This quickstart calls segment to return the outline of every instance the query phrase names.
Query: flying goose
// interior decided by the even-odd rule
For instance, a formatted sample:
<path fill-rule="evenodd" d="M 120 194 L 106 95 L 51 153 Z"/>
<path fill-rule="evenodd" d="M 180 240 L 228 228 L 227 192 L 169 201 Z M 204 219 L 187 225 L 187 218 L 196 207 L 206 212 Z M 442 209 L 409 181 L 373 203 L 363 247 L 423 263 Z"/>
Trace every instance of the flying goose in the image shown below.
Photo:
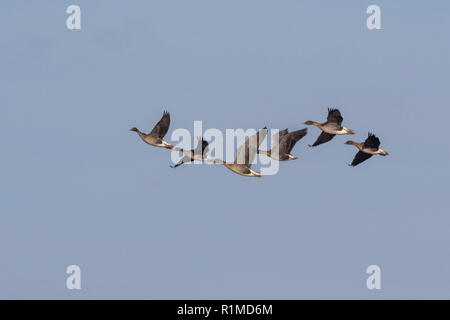
<path fill-rule="evenodd" d="M 164 111 L 163 115 L 159 122 L 155 126 L 149 134 L 145 134 L 135 127 L 131 128 L 130 131 L 134 131 L 138 133 L 138 134 L 144 142 L 153 146 L 161 147 L 169 149 L 173 148 L 172 144 L 163 140 L 163 138 L 166 134 L 169 128 L 170 122 L 170 115 L 168 111 Z"/>
<path fill-rule="evenodd" d="M 258 150 L 258 153 L 265 154 L 273 159 L 280 161 L 294 160 L 298 158 L 290 154 L 291 151 L 297 142 L 307 134 L 307 129 L 305 128 L 300 130 L 294 131 L 289 133 L 287 129 L 282 130 L 273 136 L 273 142 L 272 149 L 268 151 Z"/>
<path fill-rule="evenodd" d="M 308 125 L 314 125 L 323 131 L 320 135 L 311 147 L 314 147 L 329 141 L 336 135 L 354 134 L 355 132 L 342 126 L 343 117 L 341 115 L 339 109 L 334 109 L 328 108 L 327 122 L 321 124 L 317 122 L 313 121 L 306 121 L 305 124 Z"/>
<path fill-rule="evenodd" d="M 346 144 L 353 145 L 357 147 L 359 151 L 355 156 L 350 166 L 355 166 L 375 155 L 387 156 L 389 153 L 379 148 L 380 144 L 380 139 L 373 134 L 369 132 L 367 139 L 363 143 L 359 143 L 351 141 L 347 141 Z"/>
<path fill-rule="evenodd" d="M 262 177 L 261 173 L 253 171 L 251 168 L 252 163 L 254 158 L 257 153 L 258 148 L 261 143 L 265 138 L 267 133 L 267 128 L 265 127 L 252 136 L 248 138 L 246 142 L 239 147 L 236 153 L 236 160 L 232 163 L 226 162 L 222 160 L 218 159 L 214 159 L 213 162 L 225 165 L 227 168 L 236 173 L 244 176 L 255 177 Z"/>
<path fill-rule="evenodd" d="M 194 149 L 189 150 L 185 150 L 181 148 L 174 148 L 173 150 L 182 152 L 185 156 L 177 163 L 170 167 L 175 168 L 187 162 L 191 162 L 195 160 L 203 161 L 208 159 L 206 155 L 209 149 L 209 145 L 207 141 L 202 138 L 198 137 L 198 143 L 196 148 Z"/>

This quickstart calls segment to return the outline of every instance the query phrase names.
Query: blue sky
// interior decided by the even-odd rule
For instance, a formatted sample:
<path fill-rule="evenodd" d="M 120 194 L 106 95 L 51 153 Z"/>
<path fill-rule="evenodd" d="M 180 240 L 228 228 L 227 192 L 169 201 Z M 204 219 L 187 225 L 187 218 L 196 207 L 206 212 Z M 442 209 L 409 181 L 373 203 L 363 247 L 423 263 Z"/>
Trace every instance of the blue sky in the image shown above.
<path fill-rule="evenodd" d="M 0 298 L 116 299 L 221 298 L 363 298 L 449 298 L 450 246 L 448 195 L 449 183 L 447 129 L 450 115 L 448 17 L 450 5 L 447 1 L 198 1 L 3 1 L 0 5 L 0 32 L 2 43 L 0 82 L 0 138 L 2 147 L 0 173 Z M 173 115 L 169 136 L 175 128 L 193 129 L 193 120 L 203 120 L 203 128 L 304 128 L 303 121 L 325 119 L 328 106 L 341 109 L 346 127 L 356 130 L 354 140 L 363 141 L 370 130 L 378 135 L 389 157 L 374 157 L 356 168 L 347 167 L 357 150 L 344 144 L 348 137 L 338 137 L 314 150 L 307 147 L 320 133 L 313 126 L 292 152 L 300 159 L 280 164 L 279 174 L 256 179 L 238 176 L 221 166 L 187 165 L 171 170 L 169 151 L 144 145 L 129 128 L 151 129 L 166 109 Z M 82 30 L 67 30 L 65 8 L 72 3 L 81 6 Z M 66 266 L 78 264 L 82 271 L 82 290 L 66 290 Z M 366 267 L 375 263 L 381 267 L 382 290 L 366 289 Z M 381 8 L 381 30 L 366 29 L 366 7 L 377 3 Z"/>

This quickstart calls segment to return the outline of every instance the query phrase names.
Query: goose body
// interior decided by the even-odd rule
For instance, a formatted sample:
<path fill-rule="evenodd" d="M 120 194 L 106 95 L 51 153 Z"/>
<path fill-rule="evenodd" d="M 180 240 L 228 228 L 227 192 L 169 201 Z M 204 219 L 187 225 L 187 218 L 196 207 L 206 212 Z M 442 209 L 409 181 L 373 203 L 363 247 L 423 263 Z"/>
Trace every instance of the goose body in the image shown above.
<path fill-rule="evenodd" d="M 259 146 L 264 139 L 267 133 L 267 128 L 265 127 L 259 131 L 252 136 L 248 138 L 244 144 L 240 146 L 236 153 L 236 157 L 235 161 L 231 163 L 218 159 L 213 160 L 214 163 L 223 164 L 227 168 L 237 174 L 250 177 L 262 177 L 261 173 L 255 171 L 251 169 L 251 166 L 254 158 L 257 153 Z"/>
<path fill-rule="evenodd" d="M 266 151 L 258 150 L 258 153 L 267 155 L 269 157 L 276 160 L 282 161 L 294 160 L 298 158 L 290 154 L 291 151 L 297 142 L 307 134 L 307 129 L 305 128 L 300 130 L 294 131 L 289 133 L 287 129 L 282 130 L 273 136 L 273 145 L 271 150 Z"/>
<path fill-rule="evenodd" d="M 314 121 L 309 121 L 311 120 L 305 122 L 306 125 L 313 125 L 317 127 L 322 130 L 322 132 L 314 143 L 311 147 L 314 147 L 327 142 L 334 138 L 335 135 L 339 135 L 354 134 L 354 131 L 346 128 L 347 127 L 342 126 L 343 118 L 339 110 L 337 109 L 333 109 L 329 108 L 328 111 L 327 121 L 323 123 L 319 123 Z"/>
<path fill-rule="evenodd" d="M 374 155 L 388 156 L 388 152 L 384 151 L 383 149 L 379 148 L 380 144 L 380 140 L 373 133 L 369 133 L 367 139 L 362 143 L 358 143 L 350 140 L 345 143 L 349 145 L 353 145 L 358 148 L 359 152 L 355 156 L 350 166 L 355 166 L 363 162 Z"/>
<path fill-rule="evenodd" d="M 174 148 L 175 151 L 179 151 L 183 153 L 185 156 L 177 163 L 173 166 L 170 167 L 175 168 L 185 163 L 195 161 L 193 160 L 202 161 L 209 160 L 209 158 L 207 158 L 206 154 L 209 150 L 209 145 L 207 141 L 202 138 L 198 138 L 198 143 L 196 148 L 191 150 L 185 150 L 181 148 Z"/>
<path fill-rule="evenodd" d="M 170 114 L 165 111 L 161 119 L 155 126 L 150 133 L 146 134 L 141 131 L 135 127 L 131 128 L 130 131 L 136 132 L 143 141 L 148 144 L 153 146 L 166 148 L 170 149 L 174 148 L 172 144 L 163 140 L 163 139 L 167 132 L 169 128 L 170 124 Z"/>

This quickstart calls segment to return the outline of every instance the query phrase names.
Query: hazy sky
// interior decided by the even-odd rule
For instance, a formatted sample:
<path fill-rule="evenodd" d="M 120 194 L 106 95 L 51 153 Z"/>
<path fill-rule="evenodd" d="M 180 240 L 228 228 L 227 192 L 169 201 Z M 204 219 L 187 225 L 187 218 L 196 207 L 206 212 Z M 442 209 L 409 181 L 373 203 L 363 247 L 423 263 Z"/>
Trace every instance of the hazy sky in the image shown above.
<path fill-rule="evenodd" d="M 150 298 L 378 298 L 450 298 L 450 213 L 448 209 L 449 171 L 448 121 L 450 116 L 449 1 L 273 1 L 265 0 L 93 1 L 0 1 L 1 70 L 0 75 L 0 160 L 0 298 Z M 129 129 L 134 125 L 148 132 L 166 109 L 173 116 L 168 136 L 177 128 L 193 129 L 193 120 L 203 120 L 203 128 L 303 128 L 305 120 L 324 121 L 328 107 L 339 106 L 346 126 L 357 131 L 352 140 L 363 141 L 371 130 L 378 135 L 389 157 L 373 157 L 356 168 L 348 167 L 357 149 L 344 144 L 348 137 L 339 137 L 314 149 L 307 147 L 321 133 L 313 126 L 292 152 L 300 159 L 280 164 L 280 173 L 258 179 L 238 176 L 222 166 L 192 165 L 170 168 L 170 152 L 143 144 Z M 82 268 L 82 290 L 67 290 L 65 269 L 74 263 Z M 66 29 L 66 7 L 72 3 L 81 6 L 81 30 Z M 366 29 L 366 9 L 371 3 L 381 6 L 381 30 Z M 373 264 L 381 266 L 381 290 L 366 289 L 366 267 Z"/>

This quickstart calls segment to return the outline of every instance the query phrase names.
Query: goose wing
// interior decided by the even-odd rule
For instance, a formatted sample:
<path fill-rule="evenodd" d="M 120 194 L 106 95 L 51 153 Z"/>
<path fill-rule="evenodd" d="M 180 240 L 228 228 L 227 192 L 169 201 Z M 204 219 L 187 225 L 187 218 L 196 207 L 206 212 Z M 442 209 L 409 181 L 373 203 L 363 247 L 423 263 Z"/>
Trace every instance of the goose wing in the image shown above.
<path fill-rule="evenodd" d="M 274 147 L 278 145 L 282 137 L 289 133 L 287 127 L 286 129 L 278 131 L 277 133 L 272 136 L 272 146 Z"/>
<path fill-rule="evenodd" d="M 380 145 L 380 141 L 378 137 L 376 137 L 373 133 L 369 133 L 368 136 L 368 137 L 365 141 L 363 145 L 363 148 L 378 149 Z"/>
<path fill-rule="evenodd" d="M 195 154 L 199 154 L 204 155 L 209 151 L 209 144 L 205 139 L 204 141 L 203 137 L 197 137 L 198 141 L 196 149 L 194 151 Z"/>
<path fill-rule="evenodd" d="M 256 133 L 247 139 L 247 140 L 244 144 L 240 146 L 238 150 L 237 150 L 235 163 L 240 164 L 244 164 L 250 167 L 257 152 L 258 148 L 261 143 L 265 138 L 267 133 L 267 128 L 265 127 Z"/>
<path fill-rule="evenodd" d="M 282 137 L 288 134 L 288 130 L 286 127 L 286 129 L 278 131 L 277 133 L 272 136 L 272 141 L 271 152 L 274 153 L 279 153 L 279 145 Z"/>
<path fill-rule="evenodd" d="M 285 135 L 280 138 L 280 145 L 279 147 L 281 152 L 288 153 L 290 153 L 295 144 L 307 134 L 307 129 L 305 128 L 303 129 L 291 132 Z"/>
<path fill-rule="evenodd" d="M 330 134 L 323 131 L 319 136 L 316 141 L 315 141 L 313 145 L 309 145 L 312 147 L 314 147 L 327 142 L 331 140 L 335 135 L 336 134 Z"/>
<path fill-rule="evenodd" d="M 355 156 L 350 166 L 355 166 L 363 162 L 373 156 L 371 155 L 373 154 L 364 153 L 366 152 L 359 151 Z"/>
<path fill-rule="evenodd" d="M 179 162 L 174 165 L 170 165 L 171 168 L 176 168 L 181 165 L 185 163 L 191 162 L 192 161 L 191 157 L 185 156 L 179 160 Z"/>
<path fill-rule="evenodd" d="M 330 108 L 328 110 L 327 122 L 330 123 L 336 123 L 340 126 L 343 121 L 343 117 L 341 115 L 340 111 L 338 109 L 334 109 Z"/>
<path fill-rule="evenodd" d="M 202 137 L 202 153 L 203 155 L 207 153 L 209 150 L 209 143 L 205 140 Z"/>
<path fill-rule="evenodd" d="M 155 126 L 152 130 L 150 134 L 156 135 L 158 137 L 162 139 L 166 134 L 169 128 L 170 124 L 170 116 L 169 112 L 165 111 L 164 112 L 162 117 L 160 120 Z"/>

